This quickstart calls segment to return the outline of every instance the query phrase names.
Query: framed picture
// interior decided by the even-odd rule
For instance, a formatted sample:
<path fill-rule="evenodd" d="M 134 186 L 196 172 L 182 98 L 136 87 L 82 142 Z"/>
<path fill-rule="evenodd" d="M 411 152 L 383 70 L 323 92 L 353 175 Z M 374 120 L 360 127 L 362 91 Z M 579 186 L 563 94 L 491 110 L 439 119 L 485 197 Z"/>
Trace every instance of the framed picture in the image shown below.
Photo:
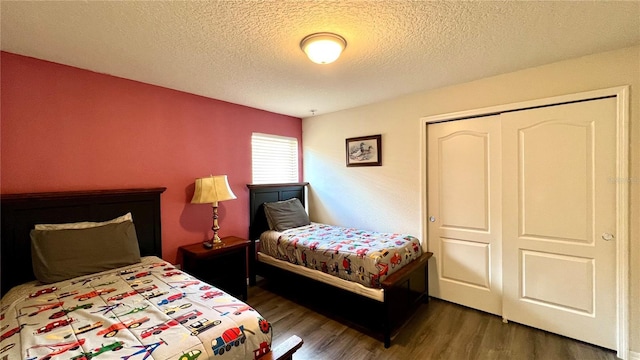
<path fill-rule="evenodd" d="M 370 135 L 372 136 L 367 136 L 351 138 L 346 138 L 346 167 L 365 166 L 382 166 L 381 147 L 381 135 Z"/>

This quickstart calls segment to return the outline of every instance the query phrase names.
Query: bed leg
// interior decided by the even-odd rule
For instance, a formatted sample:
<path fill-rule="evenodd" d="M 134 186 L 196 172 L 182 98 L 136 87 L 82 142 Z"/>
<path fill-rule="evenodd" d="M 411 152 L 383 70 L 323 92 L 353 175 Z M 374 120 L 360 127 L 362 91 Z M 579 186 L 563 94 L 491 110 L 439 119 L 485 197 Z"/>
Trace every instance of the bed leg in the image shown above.
<path fill-rule="evenodd" d="M 248 261 L 249 286 L 255 286 L 256 284 L 256 272 L 255 268 L 257 260 L 256 257 L 257 257 L 256 246 L 255 242 L 251 241 L 249 248 Z"/>
<path fill-rule="evenodd" d="M 430 299 L 429 294 L 429 273 L 428 268 L 429 264 L 427 263 L 424 268 L 425 284 L 425 291 L 423 301 L 424 305 L 425 304 L 429 303 Z"/>
<path fill-rule="evenodd" d="M 383 294 L 383 303 L 384 311 L 385 317 L 384 315 L 383 331 L 384 347 L 389 349 L 391 341 L 391 313 L 389 307 L 389 298 L 386 290 Z"/>

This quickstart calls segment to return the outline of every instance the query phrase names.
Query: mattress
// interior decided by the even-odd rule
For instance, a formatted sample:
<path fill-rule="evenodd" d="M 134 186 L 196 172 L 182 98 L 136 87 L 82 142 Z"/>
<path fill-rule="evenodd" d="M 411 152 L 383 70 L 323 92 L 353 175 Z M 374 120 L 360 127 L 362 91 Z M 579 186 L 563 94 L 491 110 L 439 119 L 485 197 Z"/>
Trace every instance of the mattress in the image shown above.
<path fill-rule="evenodd" d="M 258 261 L 273 266 L 277 267 L 286 271 L 295 273 L 330 285 L 380 302 L 384 302 L 384 289 L 378 289 L 367 287 L 361 284 L 349 281 L 312 269 L 302 266 L 290 263 L 259 252 L 257 256 Z"/>
<path fill-rule="evenodd" d="M 316 223 L 310 225 L 289 229 L 281 232 L 273 231 L 265 231 L 260 238 L 260 252 L 280 260 L 335 276 L 344 280 L 355 282 L 371 288 L 380 288 L 384 279 L 423 254 L 419 240 L 411 235 L 391 233 L 383 233 Z"/>
<path fill-rule="evenodd" d="M 271 325 L 250 306 L 219 289 L 194 278 L 156 257 L 145 257 L 139 264 L 46 285 L 33 282 L 13 288 L 0 300 L 0 357 L 5 360 L 40 359 L 88 360 L 93 358 L 134 360 L 155 359 L 172 359 L 189 360 L 213 358 L 222 359 L 256 359 L 270 351 L 272 334 Z"/>

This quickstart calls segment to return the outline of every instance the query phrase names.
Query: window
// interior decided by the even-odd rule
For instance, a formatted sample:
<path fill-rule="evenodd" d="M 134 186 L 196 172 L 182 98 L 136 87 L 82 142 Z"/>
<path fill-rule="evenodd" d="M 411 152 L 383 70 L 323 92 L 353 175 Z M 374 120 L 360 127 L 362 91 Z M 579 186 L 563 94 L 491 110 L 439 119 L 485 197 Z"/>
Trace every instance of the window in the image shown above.
<path fill-rule="evenodd" d="M 298 142 L 296 138 L 273 135 L 258 133 L 253 133 L 251 142 L 252 146 L 252 182 L 255 184 L 280 183 L 299 182 L 298 159 Z"/>

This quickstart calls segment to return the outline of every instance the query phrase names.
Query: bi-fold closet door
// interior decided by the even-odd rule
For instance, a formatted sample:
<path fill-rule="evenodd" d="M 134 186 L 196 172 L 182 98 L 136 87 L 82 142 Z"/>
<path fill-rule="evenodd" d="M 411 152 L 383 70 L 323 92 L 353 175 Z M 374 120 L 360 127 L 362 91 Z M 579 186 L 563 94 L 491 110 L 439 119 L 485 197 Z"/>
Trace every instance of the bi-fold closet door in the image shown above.
<path fill-rule="evenodd" d="M 613 349 L 617 346 L 616 247 L 616 188 L 610 180 L 616 176 L 616 97 L 506 112 L 494 115 L 427 125 L 428 233 L 429 249 L 434 253 L 435 265 L 430 274 L 430 295 L 501 316 L 506 319 Z"/>

